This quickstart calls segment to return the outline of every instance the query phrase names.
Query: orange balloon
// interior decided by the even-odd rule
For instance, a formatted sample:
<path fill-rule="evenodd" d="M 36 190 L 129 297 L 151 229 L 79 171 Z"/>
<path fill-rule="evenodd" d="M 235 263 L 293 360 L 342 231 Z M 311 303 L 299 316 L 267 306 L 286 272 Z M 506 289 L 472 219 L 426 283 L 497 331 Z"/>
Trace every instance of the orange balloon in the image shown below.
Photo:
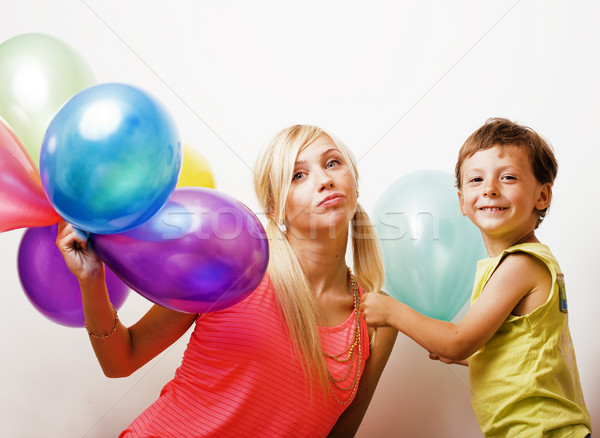
<path fill-rule="evenodd" d="M 177 187 L 198 187 L 215 188 L 215 178 L 211 166 L 203 155 L 194 148 L 184 143 L 183 148 L 183 156 L 181 172 L 178 180 Z"/>
<path fill-rule="evenodd" d="M 0 118 L 0 232 L 20 228 L 46 226 L 52 225 L 58 222 L 60 218 L 47 199 L 41 185 L 39 173 L 36 166 L 15 133 L 10 129 L 4 120 Z"/>

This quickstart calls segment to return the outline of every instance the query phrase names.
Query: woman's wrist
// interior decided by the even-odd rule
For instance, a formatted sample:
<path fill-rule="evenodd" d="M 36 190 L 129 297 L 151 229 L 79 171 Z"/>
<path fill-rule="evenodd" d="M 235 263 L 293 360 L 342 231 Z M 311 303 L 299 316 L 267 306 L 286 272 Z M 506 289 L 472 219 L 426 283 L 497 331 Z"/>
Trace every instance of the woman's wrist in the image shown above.
<path fill-rule="evenodd" d="M 119 323 L 119 320 L 116 308 L 112 304 L 112 308 L 114 316 L 114 322 L 113 327 L 109 330 L 101 334 L 98 334 L 94 332 L 88 327 L 87 322 L 85 326 L 89 336 L 94 339 L 103 340 L 114 334 L 116 330 Z"/>
<path fill-rule="evenodd" d="M 101 265 L 97 268 L 89 271 L 83 272 L 77 276 L 78 281 L 81 288 L 88 288 L 97 284 L 103 284 L 105 277 L 105 272 L 104 265 Z"/>

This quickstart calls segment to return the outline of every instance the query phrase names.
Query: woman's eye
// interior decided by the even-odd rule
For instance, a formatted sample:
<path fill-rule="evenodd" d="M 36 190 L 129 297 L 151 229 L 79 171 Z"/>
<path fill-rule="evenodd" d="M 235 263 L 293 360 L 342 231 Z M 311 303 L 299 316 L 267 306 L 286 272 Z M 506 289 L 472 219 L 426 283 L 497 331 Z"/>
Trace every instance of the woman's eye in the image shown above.
<path fill-rule="evenodd" d="M 306 175 L 302 172 L 296 172 L 293 176 L 293 180 L 295 181 L 302 180 L 305 176 Z"/>
<path fill-rule="evenodd" d="M 326 168 L 331 168 L 336 166 L 340 164 L 339 160 L 334 159 L 334 160 L 329 161 L 326 165 Z"/>

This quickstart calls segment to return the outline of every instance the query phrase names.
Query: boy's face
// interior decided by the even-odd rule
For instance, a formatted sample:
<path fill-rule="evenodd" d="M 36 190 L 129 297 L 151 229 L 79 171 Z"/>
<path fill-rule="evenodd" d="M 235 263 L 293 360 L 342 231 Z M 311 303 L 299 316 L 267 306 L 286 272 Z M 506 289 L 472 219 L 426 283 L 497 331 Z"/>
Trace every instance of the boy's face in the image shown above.
<path fill-rule="evenodd" d="M 477 152 L 463 162 L 461 178 L 462 189 L 459 193 L 460 209 L 481 231 L 485 238 L 495 238 L 515 242 L 535 229 L 538 218 L 537 209 L 541 210 L 548 207 L 551 194 L 549 184 L 540 184 L 535 177 L 528 155 L 522 147 L 514 146 L 495 146 L 488 149 Z"/>

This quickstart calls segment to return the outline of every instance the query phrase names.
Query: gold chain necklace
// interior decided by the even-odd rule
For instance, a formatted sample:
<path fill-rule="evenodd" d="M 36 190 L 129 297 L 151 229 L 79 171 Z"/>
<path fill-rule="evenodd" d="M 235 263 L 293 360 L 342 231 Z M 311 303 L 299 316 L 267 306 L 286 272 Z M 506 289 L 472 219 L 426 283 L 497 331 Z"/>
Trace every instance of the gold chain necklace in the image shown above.
<path fill-rule="evenodd" d="M 332 385 L 330 385 L 330 390 L 335 400 L 342 405 L 348 404 L 353 398 L 357 390 L 361 372 L 361 366 L 362 352 L 361 339 L 362 335 L 361 330 L 359 306 L 360 296 L 355 278 L 349 267 L 348 272 L 353 295 L 355 317 L 354 332 L 353 339 L 349 346 L 344 349 L 341 353 L 334 355 L 324 353 L 325 357 L 341 364 L 349 363 L 347 372 L 343 378 L 335 379 L 327 368 L 327 373 Z M 358 358 L 355 375 L 352 383 L 347 387 L 343 387 L 340 383 L 346 380 L 350 374 L 353 364 L 352 360 L 358 350 Z M 334 386 L 342 391 L 351 391 L 349 397 L 343 401 L 338 398 L 333 387 Z"/>

